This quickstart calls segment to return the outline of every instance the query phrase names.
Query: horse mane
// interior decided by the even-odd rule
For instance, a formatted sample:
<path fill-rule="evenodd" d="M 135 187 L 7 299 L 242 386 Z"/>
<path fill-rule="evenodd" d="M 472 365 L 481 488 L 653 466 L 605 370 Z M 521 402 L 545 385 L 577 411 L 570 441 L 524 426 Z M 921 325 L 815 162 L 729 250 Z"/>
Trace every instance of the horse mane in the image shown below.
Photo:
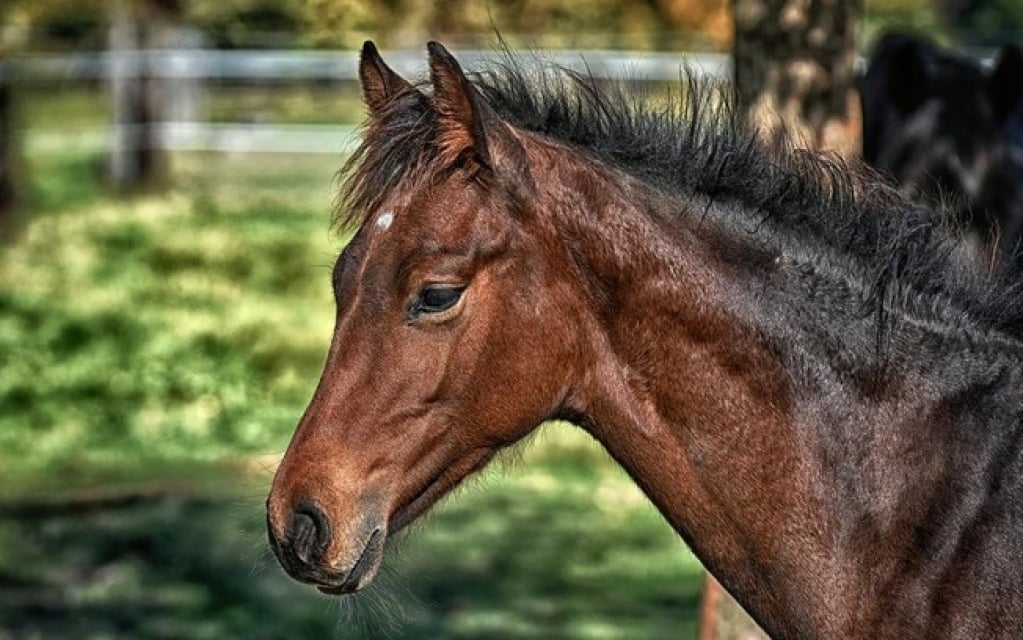
<path fill-rule="evenodd" d="M 768 224 L 773 230 L 771 242 L 785 253 L 821 266 L 847 280 L 863 282 L 866 302 L 878 316 L 879 347 L 890 326 L 891 309 L 908 308 L 986 332 L 997 331 L 1023 341 L 1023 262 L 989 274 L 966 262 L 959 250 L 963 234 L 945 217 L 910 202 L 863 165 L 848 163 L 833 155 L 796 150 L 785 145 L 766 148 L 736 111 L 731 94 L 685 70 L 680 73 L 680 89 L 663 98 L 642 100 L 623 85 L 543 62 L 523 63 L 506 54 L 469 76 L 474 86 L 499 116 L 511 125 L 568 146 L 586 156 L 638 178 L 661 191 L 683 199 L 702 198 L 705 215 L 746 215 L 740 223 Z M 429 86 L 423 83 L 415 91 L 401 91 L 370 121 L 361 144 L 343 166 L 334 223 L 343 227 L 360 226 L 390 194 L 413 188 L 444 176 L 454 167 L 440 166 L 439 123 L 429 103 Z M 710 207 L 715 202 L 740 206 Z"/>

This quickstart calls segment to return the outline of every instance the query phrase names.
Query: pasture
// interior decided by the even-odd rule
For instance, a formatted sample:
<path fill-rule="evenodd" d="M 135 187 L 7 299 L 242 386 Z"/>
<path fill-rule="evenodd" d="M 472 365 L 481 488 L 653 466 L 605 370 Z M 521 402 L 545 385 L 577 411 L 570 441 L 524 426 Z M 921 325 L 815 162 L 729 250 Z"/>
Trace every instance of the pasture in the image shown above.
<path fill-rule="evenodd" d="M 329 267 L 345 241 L 327 228 L 338 157 L 181 154 L 174 158 L 174 187 L 169 193 L 114 199 L 96 184 L 98 157 L 80 152 L 29 156 L 30 208 L 0 253 L 0 582 L 0 638 L 266 638 L 289 637 L 570 638 L 693 637 L 702 572 L 698 563 L 625 475 L 585 435 L 566 425 L 553 425 L 452 498 L 398 544 L 379 583 L 352 603 L 326 597 L 285 577 L 267 550 L 263 504 L 271 474 L 317 381 L 333 319 Z"/>

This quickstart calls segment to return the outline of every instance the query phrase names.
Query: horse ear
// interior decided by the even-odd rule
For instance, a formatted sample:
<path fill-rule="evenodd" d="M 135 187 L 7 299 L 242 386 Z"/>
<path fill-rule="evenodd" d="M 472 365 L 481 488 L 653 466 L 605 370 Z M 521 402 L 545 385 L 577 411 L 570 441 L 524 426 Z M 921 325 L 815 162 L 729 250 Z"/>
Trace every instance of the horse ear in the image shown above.
<path fill-rule="evenodd" d="M 1015 45 L 1005 45 L 1000 52 L 998 60 L 987 82 L 988 94 L 997 121 L 1002 124 L 1020 107 L 1023 100 L 1023 49 Z"/>
<path fill-rule="evenodd" d="M 375 115 L 397 94 L 404 91 L 416 91 L 414 87 L 390 68 L 383 60 L 373 42 L 367 40 L 362 47 L 359 66 L 359 75 L 363 93 L 363 97 L 371 115 Z"/>
<path fill-rule="evenodd" d="M 515 178 L 521 182 L 520 186 L 529 186 L 529 170 L 525 151 L 508 126 L 498 115 L 479 91 L 467 77 L 454 57 L 439 43 L 428 43 L 430 75 L 433 86 L 433 101 L 441 129 L 439 145 L 446 160 L 452 162 L 461 157 L 467 156 L 483 168 L 508 178 Z"/>

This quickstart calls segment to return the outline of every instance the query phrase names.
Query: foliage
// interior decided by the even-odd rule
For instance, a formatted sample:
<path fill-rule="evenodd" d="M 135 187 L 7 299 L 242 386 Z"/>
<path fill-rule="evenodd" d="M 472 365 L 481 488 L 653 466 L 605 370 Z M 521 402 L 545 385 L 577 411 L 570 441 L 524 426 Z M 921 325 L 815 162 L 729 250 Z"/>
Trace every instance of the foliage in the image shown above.
<path fill-rule="evenodd" d="M 424 39 L 437 38 L 468 44 L 490 41 L 495 30 L 503 32 L 514 45 L 520 37 L 527 44 L 550 47 L 571 46 L 582 47 L 605 46 L 638 49 L 675 48 L 688 45 L 721 47 L 727 44 L 731 34 L 726 0 L 660 0 L 648 2 L 608 2 L 604 0 L 517 0 L 512 2 L 488 3 L 475 0 L 443 0 L 427 4 L 410 0 L 305 0 L 306 16 L 313 42 L 320 46 L 356 47 L 366 38 L 373 38 L 387 47 L 419 47 Z"/>
<path fill-rule="evenodd" d="M 490 3 L 477 0 L 443 0 L 428 3 L 415 0 L 291 0 L 277 4 L 266 0 L 236 0 L 215 4 L 187 0 L 185 13 L 190 22 L 207 32 L 218 33 L 242 29 L 241 25 L 263 24 L 264 31 L 294 32 L 298 40 L 316 45 L 354 48 L 370 37 L 390 46 L 417 47 L 426 39 L 442 37 L 457 42 L 490 42 L 496 30 L 541 46 L 614 46 L 641 49 L 676 47 L 684 43 L 721 48 L 730 40 L 730 24 L 726 0 L 657 0 L 650 2 L 608 2 L 604 0 L 516 0 L 512 2 Z M 227 41 L 245 41 L 236 37 Z"/>
<path fill-rule="evenodd" d="M 302 0 L 222 0 L 216 3 L 200 0 L 183 0 L 182 15 L 184 22 L 198 29 L 215 45 L 223 48 L 271 45 L 288 47 L 295 45 L 295 40 L 300 39 L 303 25 Z"/>
<path fill-rule="evenodd" d="M 731 30 L 727 0 L 651 0 L 647 2 L 592 0 L 518 0 L 496 3 L 473 0 L 441 0 L 432 3 L 413 0 L 229 0 L 213 3 L 202 0 L 148 0 L 135 3 L 138 8 L 159 5 L 162 11 L 176 13 L 183 22 L 198 29 L 217 47 L 288 46 L 302 45 L 354 47 L 370 37 L 388 46 L 419 47 L 425 39 L 440 37 L 465 44 L 491 42 L 495 29 L 538 46 L 617 47 L 639 49 L 724 48 L 730 40 Z M 31 29 L 34 42 L 67 47 L 102 47 L 109 12 L 118 0 L 10 0 L 6 9 L 0 8 L 0 20 Z"/>
<path fill-rule="evenodd" d="M 984 2 L 967 3 L 967 7 L 956 17 L 955 27 L 957 31 L 975 36 L 976 44 L 997 45 L 1020 42 L 1020 35 L 1023 31 L 1023 3 L 1018 0 L 988 0 Z"/>
<path fill-rule="evenodd" d="M 544 47 L 618 47 L 636 49 L 728 48 L 732 39 L 731 2 L 727 0 L 650 0 L 643 2 L 592 0 L 515 0 L 495 3 L 478 0 L 440 0 L 432 3 L 413 0 L 195 0 L 146 0 L 143 4 L 156 4 L 174 11 L 182 22 L 200 30 L 215 47 L 302 46 L 356 47 L 369 37 L 388 47 L 419 47 L 428 38 L 440 38 L 459 44 L 478 46 L 492 41 L 495 29 L 506 35 L 512 43 Z M 997 44 L 1011 41 L 1023 28 L 1023 4 L 1015 0 L 986 0 L 982 2 L 923 0 L 865 0 L 866 19 L 863 42 L 871 42 L 879 30 L 887 28 L 911 29 L 946 41 L 955 40 L 970 44 Z M 31 30 L 35 46 L 103 47 L 108 11 L 118 0 L 7 0 L 0 8 L 0 23 Z M 0 49 L 4 48 L 4 36 L 0 33 Z"/>
<path fill-rule="evenodd" d="M 369 37 L 388 47 L 419 47 L 428 38 L 443 38 L 451 42 L 476 45 L 491 42 L 497 29 L 514 43 L 545 47 L 616 47 L 640 49 L 728 48 L 733 34 L 730 0 L 650 0 L 643 2 L 592 0 L 516 0 L 496 3 L 477 0 L 441 0 L 432 3 L 415 0 L 189 0 L 145 0 L 175 10 L 182 22 L 200 30 L 212 44 L 220 47 L 297 46 L 356 47 Z M 867 0 L 863 42 L 870 43 L 879 31 L 886 28 L 910 29 L 946 41 L 954 40 L 967 44 L 998 44 L 1012 41 L 1023 28 L 1023 4 L 1015 0 L 942 0 Z M 0 23 L 30 30 L 35 46 L 103 48 L 108 12 L 117 0 L 8 0 L 0 6 Z M 0 50 L 14 46 L 0 31 Z"/>
<path fill-rule="evenodd" d="M 104 41 L 105 12 L 111 0 L 6 0 L 0 7 L 0 27 L 8 27 L 0 32 L 0 50 L 24 48 L 29 46 L 46 47 L 56 42 L 74 43 L 75 47 L 102 48 Z"/>
<path fill-rule="evenodd" d="M 921 33 L 939 40 L 947 41 L 946 28 L 941 14 L 935 10 L 935 0 L 866 0 L 865 11 L 865 20 L 860 39 L 868 48 L 883 31 L 893 29 Z"/>
<path fill-rule="evenodd" d="M 0 22 L 28 30 L 32 47 L 83 48 L 103 49 L 110 12 L 117 6 L 127 7 L 144 15 L 158 12 L 201 31 L 213 45 L 227 48 L 260 44 L 286 47 L 295 45 L 300 36 L 302 19 L 301 0 L 223 0 L 219 2 L 200 0 L 8 0 L 8 4 L 0 8 Z"/>

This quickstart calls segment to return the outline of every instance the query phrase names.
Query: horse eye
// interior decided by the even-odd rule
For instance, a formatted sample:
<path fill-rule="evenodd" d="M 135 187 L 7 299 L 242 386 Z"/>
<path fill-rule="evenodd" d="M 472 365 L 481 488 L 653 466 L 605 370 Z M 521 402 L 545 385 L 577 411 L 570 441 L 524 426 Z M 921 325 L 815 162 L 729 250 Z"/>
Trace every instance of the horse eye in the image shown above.
<path fill-rule="evenodd" d="M 422 289 L 413 303 L 411 311 L 412 317 L 424 314 L 440 313 L 453 307 L 459 300 L 465 288 L 442 285 L 429 285 Z"/>

